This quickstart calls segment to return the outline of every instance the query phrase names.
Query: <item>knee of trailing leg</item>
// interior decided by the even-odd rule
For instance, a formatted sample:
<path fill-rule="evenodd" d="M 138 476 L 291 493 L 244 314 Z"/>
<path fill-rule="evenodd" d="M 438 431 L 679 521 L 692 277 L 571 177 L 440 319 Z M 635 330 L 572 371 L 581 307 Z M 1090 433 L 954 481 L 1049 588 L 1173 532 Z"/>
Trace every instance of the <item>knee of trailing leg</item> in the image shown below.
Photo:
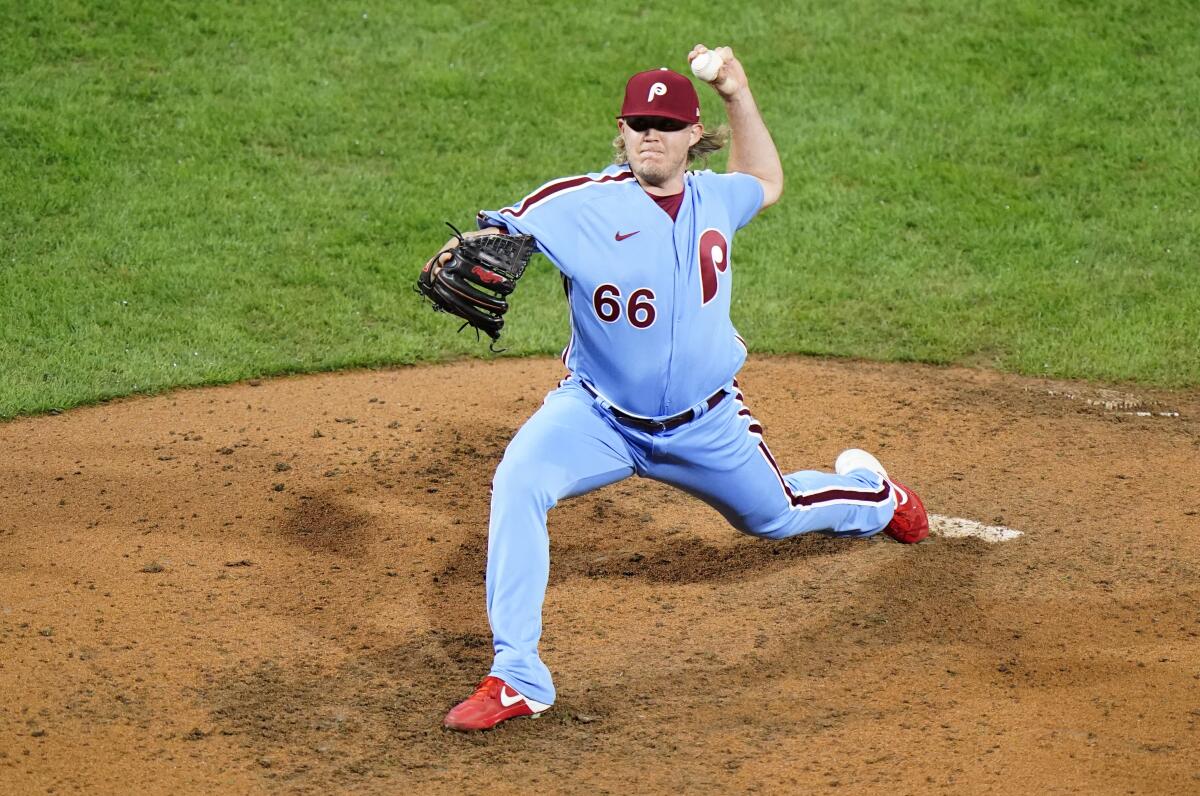
<path fill-rule="evenodd" d="M 785 518 L 760 506 L 748 509 L 721 502 L 711 502 L 712 507 L 718 510 L 730 525 L 738 531 L 744 534 L 764 538 L 780 538 L 772 535 L 784 531 Z"/>
<path fill-rule="evenodd" d="M 763 518 L 739 516 L 736 520 L 731 520 L 731 524 L 741 533 L 763 539 L 776 540 L 782 539 L 788 536 L 787 522 L 780 518 L 767 519 Z"/>

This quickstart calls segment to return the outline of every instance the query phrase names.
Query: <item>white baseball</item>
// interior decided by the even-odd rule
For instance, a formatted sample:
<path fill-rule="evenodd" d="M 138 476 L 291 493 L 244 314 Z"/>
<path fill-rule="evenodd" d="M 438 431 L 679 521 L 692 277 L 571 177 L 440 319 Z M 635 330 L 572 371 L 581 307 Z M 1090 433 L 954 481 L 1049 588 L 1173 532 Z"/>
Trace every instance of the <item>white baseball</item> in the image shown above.
<path fill-rule="evenodd" d="M 717 52 L 709 50 L 697 56 L 691 63 L 691 68 L 694 75 L 701 80 L 705 82 L 710 82 L 715 79 L 720 69 L 724 62 L 722 58 Z"/>

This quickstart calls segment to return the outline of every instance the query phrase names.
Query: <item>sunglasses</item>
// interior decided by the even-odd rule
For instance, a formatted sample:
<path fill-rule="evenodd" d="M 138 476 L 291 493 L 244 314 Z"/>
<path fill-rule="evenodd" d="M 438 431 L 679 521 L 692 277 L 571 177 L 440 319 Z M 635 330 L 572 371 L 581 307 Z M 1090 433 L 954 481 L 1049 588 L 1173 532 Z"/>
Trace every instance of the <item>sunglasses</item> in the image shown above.
<path fill-rule="evenodd" d="M 661 117 L 647 116 L 637 116 L 623 119 L 627 126 L 639 133 L 643 133 L 650 129 L 654 129 L 661 132 L 677 132 L 691 126 L 687 123 L 679 120 Z"/>

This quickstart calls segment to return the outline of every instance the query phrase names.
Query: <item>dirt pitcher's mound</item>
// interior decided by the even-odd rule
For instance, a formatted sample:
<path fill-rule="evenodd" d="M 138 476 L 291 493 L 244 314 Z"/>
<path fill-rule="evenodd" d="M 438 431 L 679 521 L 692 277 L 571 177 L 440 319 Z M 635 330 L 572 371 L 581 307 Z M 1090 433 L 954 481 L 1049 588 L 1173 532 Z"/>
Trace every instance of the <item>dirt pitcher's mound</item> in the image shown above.
<path fill-rule="evenodd" d="M 845 446 L 870 448 L 938 514 L 1016 528 L 1026 535 L 1006 543 L 939 537 L 919 546 L 804 538 L 774 544 L 738 535 L 704 504 L 660 485 L 634 479 L 565 504 L 551 513 L 552 575 L 545 612 L 544 657 L 556 674 L 560 700 L 543 718 L 468 737 L 440 730 L 441 718 L 487 671 L 491 651 L 482 590 L 490 478 L 508 439 L 562 374 L 555 361 L 467 362 L 440 367 L 302 377 L 127 401 L 0 425 L 0 786 L 4 793 L 467 792 L 537 789 L 608 793 L 797 792 L 840 786 L 850 792 L 1179 793 L 1200 791 L 1200 395 L 1100 389 L 968 370 L 791 359 L 756 359 L 743 372 L 745 393 L 784 469 L 827 468 Z"/>

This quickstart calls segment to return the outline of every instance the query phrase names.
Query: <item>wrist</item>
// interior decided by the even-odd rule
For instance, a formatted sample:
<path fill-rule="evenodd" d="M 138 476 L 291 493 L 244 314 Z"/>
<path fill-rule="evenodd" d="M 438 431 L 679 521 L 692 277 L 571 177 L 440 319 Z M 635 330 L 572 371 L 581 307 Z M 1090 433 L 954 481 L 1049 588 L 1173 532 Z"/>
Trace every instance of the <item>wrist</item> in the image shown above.
<path fill-rule="evenodd" d="M 729 95 L 721 95 L 723 101 L 727 108 L 732 107 L 754 107 L 754 100 L 748 85 L 743 85 Z"/>

